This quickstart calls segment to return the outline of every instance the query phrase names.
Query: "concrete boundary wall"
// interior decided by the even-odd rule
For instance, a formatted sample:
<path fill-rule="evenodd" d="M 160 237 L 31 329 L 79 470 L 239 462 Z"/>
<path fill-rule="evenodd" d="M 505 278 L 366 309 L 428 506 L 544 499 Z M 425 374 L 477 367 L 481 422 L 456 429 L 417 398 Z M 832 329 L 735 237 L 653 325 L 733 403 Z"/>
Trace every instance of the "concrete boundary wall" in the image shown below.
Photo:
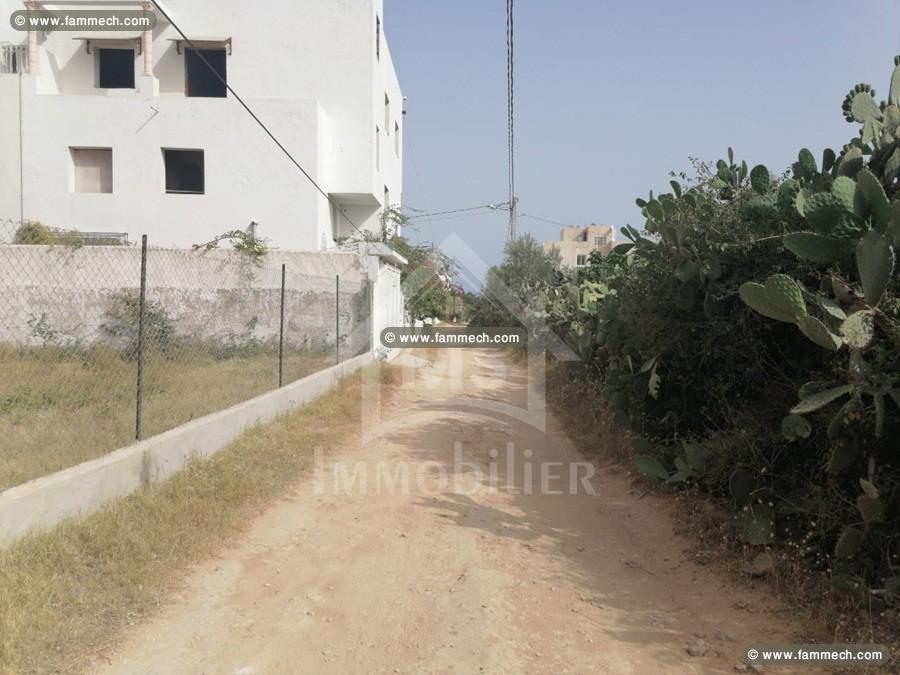
<path fill-rule="evenodd" d="M 0 493 L 0 550 L 30 532 L 46 530 L 66 519 L 90 514 L 113 500 L 126 496 L 145 486 L 161 483 L 183 468 L 190 460 L 215 454 L 246 429 L 269 421 L 319 397 L 335 386 L 343 378 L 375 360 L 371 353 L 366 353 L 277 389 L 98 458 L 12 488 Z"/>
<path fill-rule="evenodd" d="M 256 266 L 244 254 L 228 248 L 204 251 L 150 248 L 147 260 L 147 300 L 181 340 L 210 342 L 217 345 L 278 340 L 280 325 L 281 273 L 285 265 L 285 343 L 295 348 L 328 348 L 336 339 L 335 310 L 336 275 L 340 275 L 340 331 L 345 352 L 359 354 L 368 346 L 367 334 L 371 314 L 368 284 L 377 277 L 367 275 L 367 261 L 355 252 L 343 251 L 324 252 L 272 251 Z M 121 323 L 112 317 L 121 314 L 124 300 L 137 298 L 141 277 L 141 248 L 133 246 L 4 245 L 0 245 L 0 342 L 33 346 L 90 346 L 100 344 L 122 347 L 122 340 L 113 336 L 105 325 Z M 52 344 L 47 345 L 47 333 L 34 330 L 37 321 L 53 334 Z M 0 221 L 0 243 L 6 232 L 11 238 L 15 231 Z"/>

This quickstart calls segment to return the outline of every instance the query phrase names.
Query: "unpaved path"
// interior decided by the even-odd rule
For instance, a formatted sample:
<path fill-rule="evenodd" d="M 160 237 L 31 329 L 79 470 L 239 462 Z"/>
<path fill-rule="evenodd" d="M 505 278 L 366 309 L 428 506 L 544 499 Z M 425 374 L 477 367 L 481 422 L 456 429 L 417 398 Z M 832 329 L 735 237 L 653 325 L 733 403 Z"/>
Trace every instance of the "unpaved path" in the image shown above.
<path fill-rule="evenodd" d="M 539 462 L 555 461 L 553 475 L 568 475 L 569 463 L 579 459 L 564 434 L 551 419 L 546 433 L 538 429 L 541 398 L 533 399 L 531 412 L 514 413 L 526 405 L 526 372 L 497 351 L 445 349 L 431 365 L 414 354 L 403 355 L 409 378 L 360 445 L 331 454 L 325 463 L 324 495 L 307 479 L 290 499 L 276 503 L 221 557 L 197 567 L 182 594 L 124 641 L 97 672 L 118 674 L 417 673 L 732 673 L 749 643 L 793 641 L 784 610 L 765 600 L 765 590 L 741 588 L 692 561 L 688 542 L 675 535 L 666 504 L 634 487 L 628 475 L 603 469 L 591 482 L 597 494 L 541 494 Z M 337 462 L 349 463 L 349 476 L 358 460 L 367 462 L 369 483 L 335 494 L 332 470 Z M 409 490 L 373 486 L 378 461 L 391 470 L 410 469 Z M 535 462 L 533 488 L 527 491 L 524 471 L 508 477 L 505 462 L 508 442 L 520 464 L 527 449 Z M 464 459 L 483 469 L 454 468 L 454 443 L 460 443 Z M 701 638 L 710 646 L 705 656 L 689 656 L 685 647 Z M 548 488 L 566 491 L 568 479 L 550 481 Z M 499 451 L 499 468 L 491 474 L 492 450 Z"/>

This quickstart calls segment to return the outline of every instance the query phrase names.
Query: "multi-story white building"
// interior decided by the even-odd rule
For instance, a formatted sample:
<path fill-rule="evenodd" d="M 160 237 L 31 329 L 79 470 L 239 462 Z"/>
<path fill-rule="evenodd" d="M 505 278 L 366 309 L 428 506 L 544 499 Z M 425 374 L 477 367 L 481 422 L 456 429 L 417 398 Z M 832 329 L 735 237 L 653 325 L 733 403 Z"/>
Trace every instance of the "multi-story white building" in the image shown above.
<path fill-rule="evenodd" d="M 151 3 L 27 2 L 0 0 L 0 149 L 0 219 L 37 220 L 54 227 L 92 231 L 127 232 L 133 240 L 145 232 L 156 246 L 188 246 L 257 221 L 257 234 L 283 249 L 318 250 L 334 246 L 334 240 L 355 233 L 351 221 L 361 229 L 378 230 L 383 208 L 400 202 L 402 189 L 403 99 L 385 37 L 382 0 L 166 0 L 161 6 L 201 53 L 338 206 L 321 195 L 256 123 Z M 146 32 L 15 31 L 6 17 L 25 7 L 50 10 L 96 9 L 149 10 L 156 12 L 157 26 Z"/>

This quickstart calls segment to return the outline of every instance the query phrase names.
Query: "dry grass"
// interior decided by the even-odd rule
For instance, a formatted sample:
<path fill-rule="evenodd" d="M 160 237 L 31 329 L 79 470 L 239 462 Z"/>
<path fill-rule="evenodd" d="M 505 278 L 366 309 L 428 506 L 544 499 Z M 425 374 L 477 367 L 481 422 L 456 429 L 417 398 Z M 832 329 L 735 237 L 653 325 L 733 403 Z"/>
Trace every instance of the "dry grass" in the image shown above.
<path fill-rule="evenodd" d="M 616 427 L 613 421 L 613 415 L 606 406 L 598 403 L 600 399 L 599 392 L 589 384 L 581 380 L 570 382 L 568 370 L 564 364 L 555 363 L 548 366 L 546 377 L 547 403 L 552 409 L 556 418 L 563 422 L 567 435 L 585 455 L 598 458 L 606 458 L 625 461 L 632 456 L 631 440 L 628 433 Z"/>
<path fill-rule="evenodd" d="M 50 349 L 19 350 L 0 347 L 0 490 L 94 458 L 133 442 L 135 425 L 136 365 L 111 349 L 93 348 L 73 353 Z M 173 359 L 150 355 L 146 360 L 143 411 L 143 434 L 145 438 L 273 389 L 277 384 L 277 359 L 275 354 L 261 353 L 216 361 L 209 352 L 187 352 Z M 284 368 L 287 383 L 333 364 L 334 354 L 302 352 L 288 354 Z"/>
<path fill-rule="evenodd" d="M 339 447 L 359 432 L 361 373 L 357 373 L 317 401 L 271 424 L 249 430 L 213 458 L 193 464 L 165 484 L 132 495 L 84 519 L 63 524 L 48 533 L 27 537 L 0 555 L 0 673 L 74 672 L 83 669 L 96 655 L 117 638 L 124 626 L 160 606 L 166 593 L 181 582 L 190 563 L 209 557 L 228 539 L 246 527 L 250 519 L 272 500 L 282 494 L 311 468 L 313 448 L 322 447 L 326 452 Z M 392 367 L 376 365 L 387 382 L 396 378 Z"/>

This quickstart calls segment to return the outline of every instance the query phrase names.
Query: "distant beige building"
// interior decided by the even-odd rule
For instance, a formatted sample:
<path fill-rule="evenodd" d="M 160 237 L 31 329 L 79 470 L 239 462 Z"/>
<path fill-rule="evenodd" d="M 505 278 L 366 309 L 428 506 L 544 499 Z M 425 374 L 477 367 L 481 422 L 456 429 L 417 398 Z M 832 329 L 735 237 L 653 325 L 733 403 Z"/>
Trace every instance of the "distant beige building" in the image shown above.
<path fill-rule="evenodd" d="M 581 267 L 587 265 L 590 254 L 594 251 L 600 251 L 607 256 L 615 245 L 614 238 L 614 229 L 608 225 L 591 224 L 586 226 L 568 226 L 561 229 L 560 240 L 543 242 L 543 249 L 548 251 L 554 248 L 559 251 L 562 265 L 572 267 Z"/>

